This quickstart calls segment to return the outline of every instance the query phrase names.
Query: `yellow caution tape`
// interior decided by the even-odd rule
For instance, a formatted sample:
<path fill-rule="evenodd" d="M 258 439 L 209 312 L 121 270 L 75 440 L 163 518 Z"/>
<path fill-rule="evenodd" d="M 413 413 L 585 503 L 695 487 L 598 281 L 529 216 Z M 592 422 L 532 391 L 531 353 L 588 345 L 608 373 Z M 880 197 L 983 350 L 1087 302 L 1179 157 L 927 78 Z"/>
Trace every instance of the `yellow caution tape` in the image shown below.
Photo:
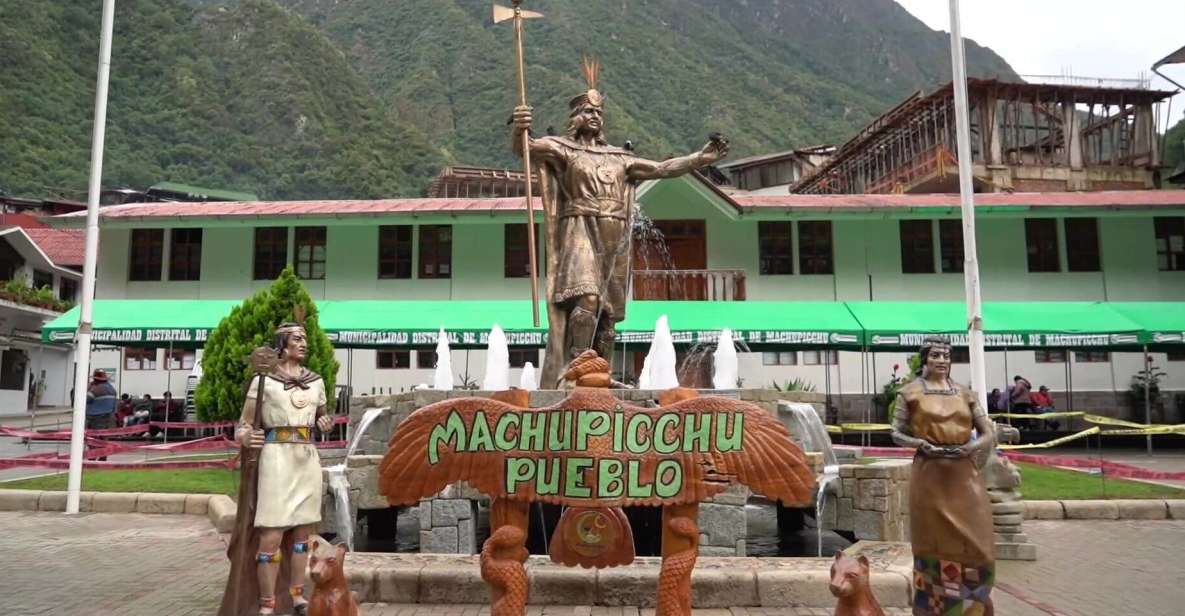
<path fill-rule="evenodd" d="M 844 423 L 839 425 L 840 431 L 887 431 L 892 430 L 893 426 L 888 424 L 862 423 Z"/>
<path fill-rule="evenodd" d="M 1003 444 L 996 446 L 1000 449 L 1005 450 L 1035 449 L 1038 448 L 1047 448 L 1056 446 L 1098 433 L 1102 430 L 1097 426 L 1093 426 L 1079 432 L 1042 443 L 1033 443 L 1018 445 Z"/>
<path fill-rule="evenodd" d="M 1147 426 L 1142 428 L 1122 429 L 1102 431 L 1102 435 L 1107 436 L 1163 434 L 1185 434 L 1185 423 L 1178 425 L 1169 425 Z"/>
<path fill-rule="evenodd" d="M 1060 417 L 1079 417 L 1087 415 L 1083 412 L 1064 411 L 1062 412 L 1049 412 L 1038 414 L 1008 413 L 997 413 L 989 414 L 989 418 L 1041 419 L 1053 418 Z"/>
<path fill-rule="evenodd" d="M 829 433 L 842 433 L 843 429 L 837 425 L 825 425 L 826 431 Z"/>

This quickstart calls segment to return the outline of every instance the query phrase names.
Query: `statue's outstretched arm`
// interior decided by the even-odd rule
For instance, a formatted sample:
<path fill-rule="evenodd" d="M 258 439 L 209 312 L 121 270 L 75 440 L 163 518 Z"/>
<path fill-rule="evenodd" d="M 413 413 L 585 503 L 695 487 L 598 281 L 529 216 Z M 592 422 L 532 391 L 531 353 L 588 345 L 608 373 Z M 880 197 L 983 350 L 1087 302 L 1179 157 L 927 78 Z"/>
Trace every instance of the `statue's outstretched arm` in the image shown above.
<path fill-rule="evenodd" d="M 676 177 L 717 162 L 727 155 L 729 147 L 728 141 L 719 135 L 713 135 L 712 139 L 699 151 L 686 156 L 678 157 L 659 162 L 638 158 L 632 160 L 628 169 L 629 178 L 636 181 L 640 180 L 657 179 Z"/>

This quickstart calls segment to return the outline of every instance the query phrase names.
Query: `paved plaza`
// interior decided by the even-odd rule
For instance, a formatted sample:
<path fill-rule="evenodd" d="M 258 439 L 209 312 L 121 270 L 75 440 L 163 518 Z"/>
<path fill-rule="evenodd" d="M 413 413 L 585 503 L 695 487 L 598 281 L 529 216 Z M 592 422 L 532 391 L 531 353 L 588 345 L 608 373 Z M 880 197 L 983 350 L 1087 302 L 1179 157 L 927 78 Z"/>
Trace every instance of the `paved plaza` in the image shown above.
<path fill-rule="evenodd" d="M 74 615 L 184 616 L 214 614 L 227 571 L 223 539 L 199 515 L 83 514 L 72 516 L 50 513 L 0 512 L 0 549 L 5 554 L 0 569 L 5 588 L 22 590 L 5 593 L 7 615 L 65 614 Z M 1185 569 L 1185 521 L 1036 522 L 1024 526 L 1041 552 L 1037 562 L 1001 562 L 996 597 L 997 613 L 1006 616 L 1162 616 L 1180 613 L 1185 597 L 1181 574 Z M 489 608 L 472 605 L 397 605 L 367 604 L 362 612 L 369 616 L 485 616 Z M 653 609 L 531 606 L 529 616 L 650 616 Z M 696 610 L 696 616 L 798 616 L 830 614 L 829 609 L 739 608 L 728 610 Z"/>

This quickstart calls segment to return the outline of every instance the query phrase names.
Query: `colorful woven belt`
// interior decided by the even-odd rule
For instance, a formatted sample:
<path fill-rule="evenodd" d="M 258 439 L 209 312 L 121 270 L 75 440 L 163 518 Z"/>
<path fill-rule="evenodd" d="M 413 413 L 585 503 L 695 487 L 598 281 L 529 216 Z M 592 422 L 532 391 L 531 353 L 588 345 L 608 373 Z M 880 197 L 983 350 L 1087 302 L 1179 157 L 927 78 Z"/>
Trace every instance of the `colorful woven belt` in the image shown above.
<path fill-rule="evenodd" d="M 272 443 L 311 443 L 311 428 L 307 426 L 286 426 L 266 429 L 265 442 Z"/>

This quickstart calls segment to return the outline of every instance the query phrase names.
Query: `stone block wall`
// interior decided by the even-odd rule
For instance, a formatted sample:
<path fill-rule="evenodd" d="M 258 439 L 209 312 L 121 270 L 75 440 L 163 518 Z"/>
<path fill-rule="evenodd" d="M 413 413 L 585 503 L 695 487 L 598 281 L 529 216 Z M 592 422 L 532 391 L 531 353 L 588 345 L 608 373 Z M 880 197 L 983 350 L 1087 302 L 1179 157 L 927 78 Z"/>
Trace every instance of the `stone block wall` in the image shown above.
<path fill-rule="evenodd" d="M 858 540 L 905 542 L 909 540 L 909 492 L 910 460 L 885 460 L 867 464 L 847 464 L 839 466 L 839 477 L 828 487 L 828 494 L 819 521 L 822 528 L 833 530 L 852 531 Z"/>
<path fill-rule="evenodd" d="M 746 487 L 739 485 L 732 485 L 725 491 L 700 505 L 697 522 L 700 533 L 699 555 L 704 556 L 746 556 L 747 521 L 745 508 L 750 492 Z"/>
<path fill-rule="evenodd" d="M 480 550 L 476 540 L 477 502 L 464 498 L 437 498 L 422 500 L 419 507 L 420 537 L 420 553 L 476 554 Z"/>

